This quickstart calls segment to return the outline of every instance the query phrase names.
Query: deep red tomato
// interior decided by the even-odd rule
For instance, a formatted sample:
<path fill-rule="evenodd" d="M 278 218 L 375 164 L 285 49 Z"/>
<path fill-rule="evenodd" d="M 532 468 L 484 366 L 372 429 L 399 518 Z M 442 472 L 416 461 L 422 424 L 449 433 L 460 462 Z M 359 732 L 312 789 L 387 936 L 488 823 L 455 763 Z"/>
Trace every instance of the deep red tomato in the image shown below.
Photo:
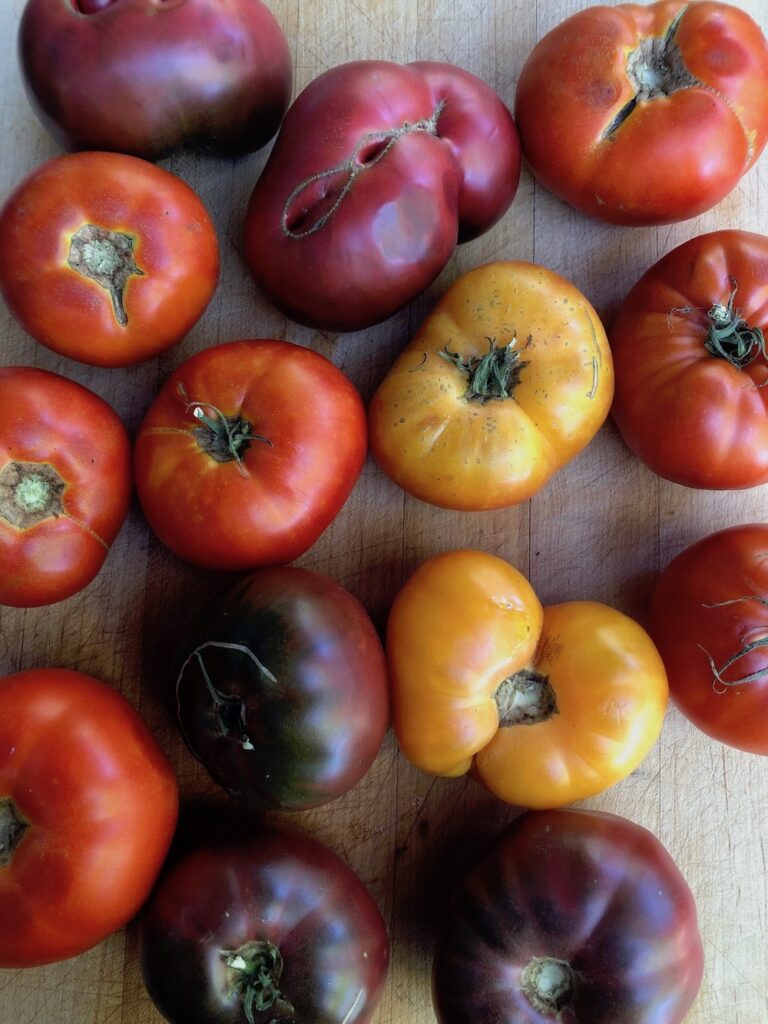
<path fill-rule="evenodd" d="M 312 81 L 290 108 L 268 162 L 254 190 L 247 213 L 245 235 L 247 261 L 256 282 L 270 300 L 294 320 L 325 329 L 350 331 L 371 325 L 391 315 L 427 287 L 445 265 L 457 244 L 487 231 L 507 209 L 516 192 L 520 168 L 519 142 L 511 114 L 493 90 L 474 75 L 448 64 L 424 62 L 402 65 L 381 61 L 359 61 L 333 68 Z"/>
<path fill-rule="evenodd" d="M 291 59 L 284 33 L 267 7 L 259 0 L 28 0 L 21 22 L 19 40 L 21 68 L 30 101 L 44 124 L 65 147 L 112 150 L 155 159 L 183 146 L 229 153 L 246 153 L 264 145 L 275 132 L 289 102 L 292 80 Z"/>
<path fill-rule="evenodd" d="M 724 3 L 668 0 L 645 5 L 631 3 L 590 7 L 565 20 L 539 42 L 523 67 L 516 92 L 516 115 L 525 156 L 538 179 L 566 202 L 601 220 L 629 225 L 670 223 L 695 216 L 721 201 L 759 157 L 768 137 L 768 46 L 760 29 L 744 11 Z"/>
<path fill-rule="evenodd" d="M 716 489 L 745 488 L 768 482 L 768 360 L 763 332 L 768 329 L 765 283 L 768 276 L 768 237 L 741 231 L 725 230 L 701 235 L 672 250 L 647 271 L 626 297 L 610 334 L 616 380 L 612 414 L 627 444 L 656 474 L 689 487 Z"/>
<path fill-rule="evenodd" d="M 168 850 L 177 819 L 177 785 L 173 769 L 141 718 L 120 694 L 89 676 L 62 669 L 38 669 L 0 678 L 0 967 L 28 967 L 78 955 L 124 925 L 135 914 L 148 895 Z"/>
<path fill-rule="evenodd" d="M 176 691 L 179 722 L 187 743 L 215 780 L 234 796 L 265 808 L 301 809 L 321 805 L 343 794 L 367 772 L 378 753 L 388 722 L 388 694 L 385 658 L 381 642 L 365 610 L 349 592 L 329 578 L 294 566 L 261 570 L 239 581 L 231 590 L 215 599 L 201 614 L 190 638 L 180 648 Z"/>
<path fill-rule="evenodd" d="M 248 838 L 215 840 L 185 855 L 161 881 L 144 912 L 141 924 L 141 959 L 144 979 L 152 999 L 171 1024 L 292 1024 L 368 1024 L 372 1019 L 383 988 L 388 962 L 388 942 L 381 915 L 363 883 L 334 853 L 316 840 L 287 826 L 269 823 L 252 830 Z"/>
<path fill-rule="evenodd" d="M 123 366 L 150 358 L 179 341 L 201 317 L 217 285 L 219 257 L 215 230 L 200 198 L 180 179 L 148 162 L 113 153 L 82 153 L 59 157 L 40 167 L 17 188 L 0 212 L 0 291 L 14 316 L 37 341 L 65 356 L 98 366 Z"/>
<path fill-rule="evenodd" d="M 85 587 L 98 573 L 125 518 L 131 493 L 130 442 L 120 419 L 107 403 L 84 387 L 57 374 L 31 367 L 0 367 L 0 528 L 0 604 L 22 607 L 46 605 L 68 597 Z"/>
<path fill-rule="evenodd" d="M 711 534 L 683 551 L 661 573 L 651 600 L 649 630 L 660 651 L 668 673 L 671 695 L 684 714 L 707 734 L 738 749 L 768 755 L 768 730 L 765 725 L 768 714 L 768 523 L 737 526 Z"/>
<path fill-rule="evenodd" d="M 696 996 L 702 978 L 703 956 L 693 896 L 668 852 L 649 831 L 621 817 L 598 811 L 558 811 L 526 812 L 506 830 L 455 891 L 434 966 L 434 1003 L 439 1024 L 626 1024 L 681 1024 Z"/>
<path fill-rule="evenodd" d="M 176 554 L 194 564 L 225 570 L 244 570 L 292 561 L 311 547 L 342 507 L 353 487 L 365 460 L 367 431 L 364 406 L 352 383 L 328 359 L 308 349 L 281 340 L 249 340 L 220 345 L 198 353 L 180 366 L 163 387 L 140 428 L 135 447 L 136 486 L 145 515 L 157 536 Z"/>

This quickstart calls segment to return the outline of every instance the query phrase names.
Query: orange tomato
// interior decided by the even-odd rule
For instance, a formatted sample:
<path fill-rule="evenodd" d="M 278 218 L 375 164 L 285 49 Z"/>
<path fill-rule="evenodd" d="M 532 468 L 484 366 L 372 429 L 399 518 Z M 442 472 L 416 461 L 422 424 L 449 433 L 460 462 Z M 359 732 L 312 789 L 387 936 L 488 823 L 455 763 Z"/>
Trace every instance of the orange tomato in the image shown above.
<path fill-rule="evenodd" d="M 505 507 L 529 499 L 553 474 L 588 444 L 607 417 L 613 394 L 613 366 L 606 335 L 593 307 L 572 284 L 548 269 L 526 262 L 501 262 L 484 265 L 460 277 L 446 293 L 387 374 L 373 398 L 369 414 L 371 449 L 382 469 L 409 494 L 438 506 L 461 510 L 479 510 Z"/>
<path fill-rule="evenodd" d="M 420 769 L 449 777 L 471 772 L 494 794 L 507 802 L 533 808 L 553 808 L 596 794 L 625 777 L 643 760 L 659 736 L 668 700 L 668 685 L 663 663 L 651 639 L 636 622 L 614 609 L 594 602 L 568 602 L 543 609 L 529 582 L 506 561 L 482 552 L 465 550 L 441 554 L 423 563 L 404 586 L 392 606 L 387 629 L 387 652 L 392 690 L 394 728 L 403 753 Z"/>

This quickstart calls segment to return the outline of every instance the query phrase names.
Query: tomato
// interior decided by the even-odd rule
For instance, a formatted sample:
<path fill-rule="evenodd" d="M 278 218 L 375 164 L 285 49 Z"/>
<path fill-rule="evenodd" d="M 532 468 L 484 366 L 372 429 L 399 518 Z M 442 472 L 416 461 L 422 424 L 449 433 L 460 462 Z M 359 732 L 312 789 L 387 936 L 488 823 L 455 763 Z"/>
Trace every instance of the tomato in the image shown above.
<path fill-rule="evenodd" d="M 385 319 L 424 290 L 444 267 L 458 243 L 484 233 L 505 213 L 516 192 L 520 169 L 520 150 L 511 113 L 491 88 L 472 74 L 447 64 L 425 62 L 403 65 L 382 61 L 358 61 L 333 68 L 312 81 L 289 110 L 269 159 L 249 202 L 245 231 L 246 259 L 257 285 L 276 306 L 297 322 L 329 330 L 354 331 Z"/>
<path fill-rule="evenodd" d="M 364 406 L 352 383 L 329 360 L 306 348 L 283 341 L 251 340 L 219 345 L 189 358 L 166 382 L 141 425 L 135 445 L 135 475 L 138 494 L 148 522 L 161 541 L 182 558 L 194 564 L 222 570 L 245 570 L 292 561 L 310 548 L 343 506 L 365 462 L 367 438 Z"/>
<path fill-rule="evenodd" d="M 381 994 L 388 963 L 388 942 L 381 915 L 363 883 L 336 855 L 318 841 L 284 825 L 270 823 L 259 826 L 244 837 L 224 837 L 193 849 L 177 862 L 159 884 L 142 917 L 140 941 L 143 976 L 151 996 L 161 1013 L 173 1024 L 259 1024 L 298 1021 L 314 1024 L 369 1024 Z"/>
<path fill-rule="evenodd" d="M 653 591 L 648 628 L 657 645 L 668 672 L 671 696 L 683 713 L 705 733 L 729 745 L 753 753 L 768 754 L 768 733 L 764 725 L 768 706 L 768 574 L 768 524 L 746 524 L 715 532 L 687 548 L 663 570 Z"/>
<path fill-rule="evenodd" d="M 0 367 L 0 407 L 4 410 L 0 425 L 0 604 L 31 608 L 60 601 L 78 592 L 97 575 L 126 516 L 131 492 L 130 442 L 121 421 L 108 404 L 85 387 L 56 374 L 32 367 Z"/>
<path fill-rule="evenodd" d="M 598 219 L 626 226 L 677 222 L 704 212 L 724 198 L 760 156 L 768 137 L 768 45 L 759 27 L 744 11 L 724 3 L 666 0 L 657 3 L 590 6 L 564 21 L 539 42 L 524 65 L 517 84 L 516 113 L 524 154 L 534 174 L 547 188 L 573 206 Z"/>
<path fill-rule="evenodd" d="M 522 262 L 501 262 L 481 266 L 460 277 L 438 303 L 382 381 L 372 400 L 369 417 L 372 452 L 384 471 L 407 492 L 434 505 L 461 510 L 480 510 L 508 506 L 528 499 L 590 441 L 608 415 L 613 392 L 612 360 L 605 332 L 592 306 L 572 284 L 545 268 Z"/>
<path fill-rule="evenodd" d="M 28 0 L 20 24 L 19 45 L 22 75 L 35 113 L 61 144 L 69 148 L 120 151 L 155 160 L 183 147 L 227 153 L 247 153 L 265 144 L 277 130 L 290 98 L 292 79 L 291 57 L 284 34 L 265 4 L 254 0 Z"/>
<path fill-rule="evenodd" d="M 768 328 L 764 289 L 768 265 L 768 237 L 742 231 L 722 230 L 696 237 L 671 251 L 647 271 L 626 297 L 610 334 L 616 372 L 616 391 L 612 414 L 627 444 L 656 474 L 688 487 L 714 489 L 745 488 L 768 482 L 768 362 L 762 330 Z"/>
<path fill-rule="evenodd" d="M 650 638 L 637 623 L 612 608 L 593 602 L 571 602 L 543 608 L 526 578 L 504 560 L 480 551 L 445 552 L 424 562 L 405 584 L 392 605 L 387 628 L 387 648 L 395 732 L 404 755 L 422 770 L 452 778 L 470 770 L 488 790 L 509 803 L 532 808 L 555 807 L 596 794 L 628 775 L 642 761 L 660 734 L 669 692 L 663 664 Z"/>
<path fill-rule="evenodd" d="M 135 158 L 111 153 L 82 153 L 60 157 L 43 165 L 22 182 L 0 211 L 0 290 L 13 315 L 33 338 L 55 352 L 89 364 L 108 367 L 124 366 L 152 357 L 178 342 L 201 317 L 217 285 L 220 258 L 215 230 L 202 202 L 183 181 L 166 171 Z"/>
<path fill-rule="evenodd" d="M 384 652 L 372 622 L 359 602 L 345 589 L 327 577 L 294 566 L 261 570 L 243 579 L 203 611 L 190 639 L 181 646 L 176 689 L 180 727 L 192 751 L 202 762 L 215 780 L 233 795 L 264 807 L 297 809 L 318 806 L 344 793 L 367 772 L 379 751 L 388 722 L 388 691 Z"/>
<path fill-rule="evenodd" d="M 121 695 L 92 677 L 64 669 L 36 669 L 0 678 L 0 921 L 0 967 L 28 967 L 72 957 L 88 949 L 125 924 L 135 914 L 148 895 L 168 850 L 177 819 L 177 784 L 172 768 L 141 718 Z"/>
<path fill-rule="evenodd" d="M 651 832 L 619 816 L 593 811 L 558 811 L 526 812 L 508 827 L 454 891 L 434 965 L 434 1000 L 438 1024 L 542 1024 L 555 1020 L 567 1024 L 681 1024 L 698 993 L 703 971 L 703 955 L 694 899 L 674 860 Z"/>

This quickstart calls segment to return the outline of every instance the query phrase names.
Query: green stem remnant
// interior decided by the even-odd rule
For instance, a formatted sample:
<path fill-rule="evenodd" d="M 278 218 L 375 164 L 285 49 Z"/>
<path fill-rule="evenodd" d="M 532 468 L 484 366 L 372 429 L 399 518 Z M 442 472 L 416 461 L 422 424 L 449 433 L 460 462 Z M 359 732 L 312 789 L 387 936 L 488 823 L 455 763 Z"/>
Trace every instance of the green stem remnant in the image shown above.
<path fill-rule="evenodd" d="M 558 1018 L 564 1009 L 573 1002 L 575 983 L 574 971 L 566 961 L 549 957 L 533 957 L 523 971 L 521 977 L 521 989 L 535 1011 L 546 1016 Z"/>
<path fill-rule="evenodd" d="M 278 987 L 283 969 L 283 960 L 278 948 L 268 941 L 252 940 L 232 951 L 222 950 L 221 955 L 229 971 L 232 994 L 242 998 L 245 1015 L 250 1024 L 255 1024 L 255 1013 L 273 1012 L 277 1014 L 268 1024 L 295 1024 L 296 1020 L 294 1008 L 285 998 Z"/>
<path fill-rule="evenodd" d="M 94 281 L 108 291 L 116 321 L 123 328 L 129 324 L 124 302 L 125 288 L 131 275 L 143 276 L 144 272 L 136 265 L 133 253 L 134 239 L 125 233 L 110 231 L 91 224 L 84 224 L 71 239 L 68 261 L 70 267 L 85 277 Z"/>
<path fill-rule="evenodd" d="M 726 306 L 717 303 L 708 311 L 709 331 L 705 345 L 707 352 L 716 357 L 725 359 L 738 369 L 742 369 L 759 357 L 768 360 L 765 338 L 760 327 L 750 327 L 741 315 L 740 311 L 734 309 L 734 301 L 737 288 L 733 281 L 733 287 Z"/>
<path fill-rule="evenodd" d="M 272 448 L 272 443 L 267 437 L 253 433 L 251 424 L 241 412 L 229 417 L 211 403 L 189 401 L 184 385 L 180 384 L 177 390 L 188 408 L 200 425 L 194 429 L 193 433 L 199 446 L 217 462 L 236 461 L 241 474 L 247 475 L 243 462 L 243 456 L 252 441 L 259 441 Z M 210 410 L 214 415 L 209 415 L 205 410 Z"/>
<path fill-rule="evenodd" d="M 744 644 L 739 650 L 726 660 L 724 664 L 718 668 L 710 654 L 702 645 L 698 645 L 708 659 L 713 675 L 713 688 L 716 693 L 724 693 L 730 688 L 764 680 L 768 674 L 768 663 L 762 668 L 745 676 L 732 680 L 723 679 L 723 674 L 735 663 L 753 651 L 764 648 L 768 648 L 768 628 L 765 635 L 752 642 Z M 754 601 L 768 608 L 768 600 L 752 595 L 747 595 L 742 597 L 705 605 L 704 607 L 717 608 L 739 603 Z"/>
<path fill-rule="evenodd" d="M 48 463 L 9 462 L 0 473 L 0 516 L 19 529 L 27 529 L 48 518 L 64 514 L 62 497 L 67 485 L 55 468 Z"/>
<path fill-rule="evenodd" d="M 497 689 L 494 696 L 499 712 L 499 722 L 502 727 L 510 727 L 516 725 L 532 725 L 546 720 L 559 712 L 556 701 L 556 695 L 547 677 L 529 669 L 523 669 L 504 680 Z"/>
<path fill-rule="evenodd" d="M 455 366 L 469 381 L 464 397 L 469 401 L 477 401 L 484 403 L 492 399 L 509 399 L 520 381 L 520 373 L 529 363 L 520 359 L 521 352 L 516 346 L 516 340 L 514 336 L 507 346 L 498 347 L 495 338 L 488 338 L 489 350 L 483 357 L 472 356 L 465 360 L 460 354 L 451 352 L 447 345 L 438 355 Z M 526 347 L 532 342 L 529 337 Z"/>
<path fill-rule="evenodd" d="M 29 825 L 13 802 L 9 797 L 2 797 L 0 801 L 0 868 L 7 868 L 13 859 L 13 855 Z"/>

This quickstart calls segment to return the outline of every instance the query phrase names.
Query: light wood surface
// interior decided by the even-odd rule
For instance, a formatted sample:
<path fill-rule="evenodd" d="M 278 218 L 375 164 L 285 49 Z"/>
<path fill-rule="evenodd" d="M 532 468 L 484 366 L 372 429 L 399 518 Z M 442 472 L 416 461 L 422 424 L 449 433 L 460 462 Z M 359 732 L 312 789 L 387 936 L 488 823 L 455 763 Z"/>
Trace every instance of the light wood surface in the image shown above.
<path fill-rule="evenodd" d="M 391 600 L 410 571 L 429 554 L 460 546 L 477 547 L 507 558 L 529 576 L 544 603 L 590 597 L 642 618 L 652 580 L 663 564 L 695 539 L 725 525 L 768 519 L 765 488 L 730 494 L 689 491 L 655 478 L 631 454 L 611 425 L 531 502 L 512 510 L 474 515 L 439 511 L 404 496 L 370 461 L 340 517 L 300 563 L 334 577 L 358 595 L 380 626 Z M 244 205 L 265 158 L 261 153 L 234 163 L 186 157 L 165 162 L 197 190 L 214 215 L 224 256 L 221 283 L 206 315 L 187 339 L 159 360 L 125 370 L 97 370 L 62 359 L 36 345 L 0 307 L 2 362 L 34 364 L 68 375 L 94 389 L 115 407 L 133 433 L 162 379 L 186 357 L 211 344 L 243 337 L 284 337 L 317 348 L 351 376 L 367 401 L 389 364 L 446 286 L 461 272 L 491 259 L 520 258 L 540 262 L 574 281 L 606 317 L 638 276 L 666 250 L 696 234 L 722 226 L 768 231 L 768 154 L 717 209 L 693 221 L 665 228 L 621 229 L 591 221 L 558 202 L 524 174 L 515 204 L 495 230 L 460 250 L 430 291 L 397 316 L 369 331 L 339 337 L 313 332 L 286 321 L 256 295 L 242 262 L 240 236 Z M 697 897 L 706 952 L 706 974 L 689 1024 L 764 1024 L 768 1019 L 768 937 L 766 867 L 768 824 L 768 759 L 739 753 L 709 740 L 670 708 L 660 742 L 634 775 L 588 805 L 625 815 L 653 830 L 671 851 Z M 428 988 L 436 918 L 452 880 L 514 814 L 470 780 L 434 780 L 407 765 L 390 734 L 372 771 L 345 798 L 294 819 L 331 845 L 360 874 L 380 903 L 391 937 L 393 965 L 376 1024 L 429 1024 L 434 1021 Z M 178 769 L 184 797 L 219 793 L 185 748 L 166 707 L 169 656 L 175 633 L 222 583 L 222 577 L 183 566 L 152 538 L 135 504 L 99 578 L 82 593 L 50 610 L 0 610 L 0 675 L 34 666 L 60 665 L 94 674 L 120 690 L 139 708 Z M 574 0 L 272 0 L 271 7 L 285 29 L 295 60 L 295 92 L 327 67 L 355 58 L 438 59 L 457 63 L 486 79 L 511 106 L 520 68 L 537 38 L 583 4 Z M 0 972 L 1 1024 L 159 1024 L 161 1019 L 144 992 L 137 963 L 134 924 L 79 958 L 42 969 Z M 0 202 L 26 173 L 59 151 L 33 117 L 25 99 L 16 64 L 15 31 L 24 0 L 2 0 L 0 7 Z M 742 0 L 741 6 L 768 28 L 768 1 Z"/>

